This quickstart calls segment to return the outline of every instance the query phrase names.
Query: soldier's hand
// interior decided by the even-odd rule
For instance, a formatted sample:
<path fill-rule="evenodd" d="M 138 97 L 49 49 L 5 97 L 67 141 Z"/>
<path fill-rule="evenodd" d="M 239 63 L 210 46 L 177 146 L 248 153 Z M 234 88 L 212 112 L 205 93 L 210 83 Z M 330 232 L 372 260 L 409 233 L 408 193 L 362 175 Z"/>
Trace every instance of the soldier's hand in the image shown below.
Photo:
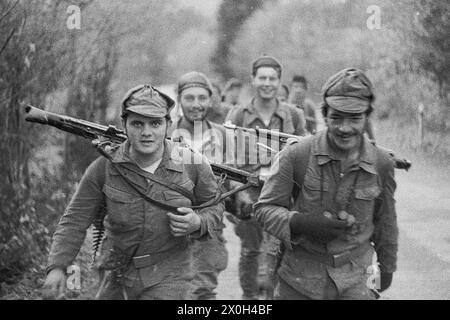
<path fill-rule="evenodd" d="M 306 235 L 318 242 L 322 243 L 326 243 L 333 240 L 339 236 L 344 235 L 347 227 L 348 227 L 347 222 L 336 219 L 331 219 L 321 214 L 306 214 L 296 213 L 291 217 L 290 224 L 291 232 L 295 234 L 299 234 Z"/>
<path fill-rule="evenodd" d="M 43 295 L 45 299 L 61 299 L 64 297 L 64 293 L 66 288 L 66 284 L 67 278 L 65 272 L 59 268 L 55 268 L 49 272 L 47 276 L 44 284 L 42 290 Z"/>
<path fill-rule="evenodd" d="M 199 215 L 189 208 L 178 208 L 177 211 L 184 215 L 178 215 L 168 212 L 167 214 L 170 219 L 170 226 L 172 234 L 177 237 L 184 236 L 188 235 L 200 229 L 201 223 L 201 219 Z"/>

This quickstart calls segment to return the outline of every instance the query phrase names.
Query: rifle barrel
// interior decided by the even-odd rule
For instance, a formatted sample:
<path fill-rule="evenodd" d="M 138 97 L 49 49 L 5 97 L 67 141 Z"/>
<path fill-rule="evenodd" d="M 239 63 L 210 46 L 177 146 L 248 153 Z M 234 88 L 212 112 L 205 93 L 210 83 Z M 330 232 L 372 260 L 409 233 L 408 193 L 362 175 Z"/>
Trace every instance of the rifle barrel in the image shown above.
<path fill-rule="evenodd" d="M 43 110 L 30 105 L 25 106 L 25 120 L 31 122 L 35 122 L 52 126 L 64 131 L 71 133 L 90 139 L 96 139 L 102 136 L 109 138 L 115 142 L 119 143 L 125 141 L 127 137 L 123 130 L 119 130 L 113 126 L 105 126 L 88 121 L 54 113 Z"/>

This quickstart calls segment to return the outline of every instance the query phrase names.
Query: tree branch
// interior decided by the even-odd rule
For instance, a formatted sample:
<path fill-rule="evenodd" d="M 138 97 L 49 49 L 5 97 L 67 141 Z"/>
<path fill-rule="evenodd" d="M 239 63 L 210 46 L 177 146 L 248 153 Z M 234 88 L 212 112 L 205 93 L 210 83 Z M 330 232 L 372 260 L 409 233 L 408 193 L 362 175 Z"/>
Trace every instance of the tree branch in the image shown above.
<path fill-rule="evenodd" d="M 1 55 L 3 51 L 4 51 L 10 40 L 14 34 L 16 30 L 17 29 L 13 29 L 7 38 L 5 42 L 0 50 L 0 55 Z"/>
<path fill-rule="evenodd" d="M 21 0 L 17 0 L 10 9 L 8 9 L 6 13 L 1 17 L 0 18 L 0 22 L 9 15 L 9 14 L 16 6 L 19 2 Z"/>

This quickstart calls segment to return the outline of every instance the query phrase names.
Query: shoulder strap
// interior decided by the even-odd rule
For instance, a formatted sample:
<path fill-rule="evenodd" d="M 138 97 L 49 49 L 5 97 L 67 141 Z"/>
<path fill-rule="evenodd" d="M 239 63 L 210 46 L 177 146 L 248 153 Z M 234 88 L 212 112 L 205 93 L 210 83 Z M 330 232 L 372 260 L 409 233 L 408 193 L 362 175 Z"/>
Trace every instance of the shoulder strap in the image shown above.
<path fill-rule="evenodd" d="M 386 179 L 386 175 L 387 171 L 385 169 L 389 161 L 393 161 L 389 157 L 389 156 L 384 153 L 385 150 L 379 147 L 377 147 L 376 159 L 375 164 L 375 168 L 381 180 L 382 186 L 384 187 Z"/>
<path fill-rule="evenodd" d="M 185 188 L 169 181 L 166 181 L 159 178 L 155 175 L 154 174 L 150 174 L 149 173 L 148 178 L 152 181 L 168 188 L 174 191 L 179 193 L 185 197 L 191 200 L 192 203 L 196 203 L 195 195 L 191 192 Z"/>
<path fill-rule="evenodd" d="M 292 194 L 295 201 L 303 187 L 307 169 L 310 161 L 313 138 L 313 136 L 303 139 L 307 139 L 310 141 L 300 142 L 305 144 L 301 146 L 301 150 L 298 154 L 298 161 L 296 164 L 297 171 L 298 169 L 300 179 L 294 187 Z"/>
<path fill-rule="evenodd" d="M 128 185 L 133 189 L 145 200 L 163 209 L 171 212 L 175 214 L 179 214 L 177 211 L 178 207 L 173 206 L 163 202 L 157 201 L 159 200 L 154 199 L 149 196 L 133 183 L 127 176 L 127 174 L 120 165 L 115 163 L 111 162 L 111 164 Z M 217 204 L 220 200 L 221 193 L 220 190 L 216 193 L 216 197 L 207 202 L 200 205 L 195 206 L 191 206 L 188 208 L 195 209 L 200 209 Z"/>

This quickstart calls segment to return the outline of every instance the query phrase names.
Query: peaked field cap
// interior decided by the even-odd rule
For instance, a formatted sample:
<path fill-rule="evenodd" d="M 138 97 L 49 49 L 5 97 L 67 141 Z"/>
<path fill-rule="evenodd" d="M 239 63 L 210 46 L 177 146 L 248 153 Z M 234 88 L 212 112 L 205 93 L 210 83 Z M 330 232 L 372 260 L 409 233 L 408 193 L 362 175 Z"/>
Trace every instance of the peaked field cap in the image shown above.
<path fill-rule="evenodd" d="M 372 84 L 365 74 L 361 70 L 354 68 L 346 68 L 336 73 L 327 80 L 322 89 L 322 94 L 325 102 L 332 108 L 343 112 L 352 113 L 361 113 L 366 111 L 374 100 L 373 88 Z"/>
<path fill-rule="evenodd" d="M 252 64 L 252 74 L 255 75 L 257 71 L 258 68 L 263 67 L 269 67 L 274 68 L 277 72 L 280 78 L 281 78 L 282 70 L 282 66 L 280 62 L 275 58 L 272 56 L 267 55 L 263 55 L 254 60 Z"/>
<path fill-rule="evenodd" d="M 160 118 L 166 117 L 175 104 L 175 101 L 165 94 L 148 84 L 141 84 L 129 90 L 125 95 L 122 101 L 122 118 L 127 112 L 131 112 L 149 117 Z"/>
<path fill-rule="evenodd" d="M 200 87 L 205 89 L 210 93 L 208 94 L 212 95 L 212 85 L 208 77 L 204 74 L 200 72 L 195 71 L 191 71 L 191 72 L 186 73 L 179 78 L 178 82 L 178 86 L 177 90 L 180 95 L 182 91 L 188 88 L 195 87 Z"/>

